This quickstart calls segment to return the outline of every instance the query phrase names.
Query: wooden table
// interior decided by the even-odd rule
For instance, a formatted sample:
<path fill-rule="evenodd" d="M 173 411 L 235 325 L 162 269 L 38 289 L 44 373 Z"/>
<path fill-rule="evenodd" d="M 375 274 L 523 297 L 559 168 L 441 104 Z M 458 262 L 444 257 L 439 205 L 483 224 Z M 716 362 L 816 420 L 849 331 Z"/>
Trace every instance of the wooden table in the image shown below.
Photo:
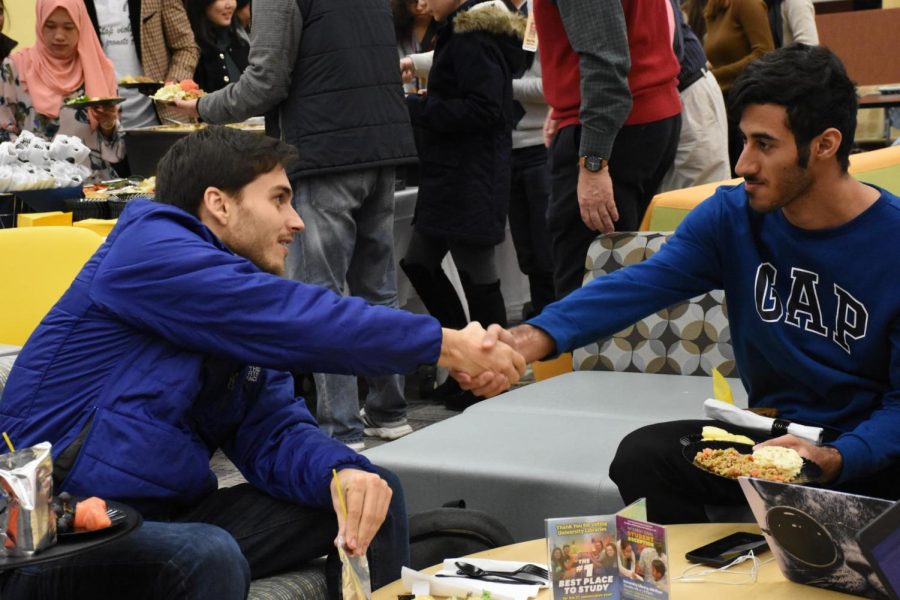
<path fill-rule="evenodd" d="M 867 94 L 860 97 L 859 102 L 859 108 L 883 108 L 900 107 L 900 93 L 894 94 L 882 94 Z"/>
<path fill-rule="evenodd" d="M 726 599 L 731 600 L 794 600 L 854 598 L 848 595 L 794 583 L 785 579 L 773 560 L 760 569 L 757 583 L 742 585 L 733 585 L 710 583 L 694 583 L 673 581 L 670 585 L 670 597 L 676 600 Z M 687 551 L 737 531 L 760 532 L 754 524 L 700 524 L 696 525 L 676 525 L 668 527 L 669 561 L 671 577 L 677 577 L 691 564 L 683 557 Z M 539 539 L 511 545 L 476 554 L 471 556 L 505 560 L 523 560 L 547 563 L 546 540 Z M 398 594 L 406 593 L 401 582 L 396 581 L 372 593 L 372 600 L 396 600 Z M 551 600 L 552 596 L 549 590 L 541 590 L 537 600 Z M 429 574 L 440 570 L 440 564 L 423 571 Z M 763 562 L 773 557 L 769 551 L 761 555 Z M 746 570 L 742 564 L 739 569 Z"/>

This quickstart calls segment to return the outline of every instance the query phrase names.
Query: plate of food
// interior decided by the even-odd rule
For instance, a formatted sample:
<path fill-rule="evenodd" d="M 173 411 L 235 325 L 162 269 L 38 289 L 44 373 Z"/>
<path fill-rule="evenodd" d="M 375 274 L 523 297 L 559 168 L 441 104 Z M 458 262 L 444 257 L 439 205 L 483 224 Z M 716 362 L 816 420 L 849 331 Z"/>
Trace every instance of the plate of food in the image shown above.
<path fill-rule="evenodd" d="M 75 498 L 64 492 L 51 500 L 51 507 L 56 516 L 57 526 L 57 538 L 59 542 L 74 541 L 80 540 L 106 532 L 126 522 L 133 517 L 131 508 L 112 501 L 108 501 L 95 497 L 80 499 Z"/>
<path fill-rule="evenodd" d="M 151 95 L 164 86 L 164 82 L 156 80 L 147 76 L 126 76 L 117 82 L 120 87 L 127 89 L 136 89 L 141 93 L 147 95 Z"/>
<path fill-rule="evenodd" d="M 68 100 L 64 104 L 64 106 L 72 108 L 84 108 L 94 106 L 112 106 L 124 102 L 125 98 L 117 96 L 111 97 L 91 97 L 86 95 L 82 95 Z"/>
<path fill-rule="evenodd" d="M 175 83 L 165 85 L 158 89 L 150 98 L 157 102 L 165 104 L 172 104 L 177 100 L 194 100 L 198 99 L 206 94 L 193 80 L 188 79 Z"/>
<path fill-rule="evenodd" d="M 721 429 L 713 427 L 714 432 L 705 439 L 703 434 L 688 435 L 681 439 L 683 456 L 689 463 L 713 475 L 736 480 L 740 475 L 775 481 L 796 484 L 814 483 L 822 477 L 820 466 L 802 457 L 794 449 L 775 446 L 767 446 L 754 451 L 753 446 L 763 440 L 755 440 L 743 435 L 735 435 Z"/>

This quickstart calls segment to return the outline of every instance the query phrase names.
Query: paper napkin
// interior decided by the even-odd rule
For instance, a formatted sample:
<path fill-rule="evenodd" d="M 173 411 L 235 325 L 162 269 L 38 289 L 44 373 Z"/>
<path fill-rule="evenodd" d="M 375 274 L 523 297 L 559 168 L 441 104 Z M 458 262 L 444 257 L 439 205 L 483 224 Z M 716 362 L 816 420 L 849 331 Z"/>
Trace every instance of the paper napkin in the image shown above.
<path fill-rule="evenodd" d="M 765 432 L 772 433 L 772 426 L 775 420 L 715 399 L 707 399 L 704 404 L 704 414 L 708 417 L 735 425 Z M 787 429 L 788 433 L 815 443 L 820 443 L 823 428 L 790 423 Z"/>
<path fill-rule="evenodd" d="M 404 567 L 401 573 L 401 580 L 407 590 L 412 590 L 415 583 L 425 581 L 429 583 L 431 596 L 464 596 L 468 593 L 478 596 L 483 591 L 489 591 L 494 600 L 525 600 L 536 597 L 543 585 L 505 584 L 464 577 L 435 577 Z M 442 568 L 438 573 L 442 575 L 457 575 L 457 569 L 455 561 L 464 561 L 486 570 L 512 571 L 528 563 L 524 561 L 511 561 L 473 558 L 451 558 L 445 560 Z M 545 567 L 539 563 L 532 563 Z"/>

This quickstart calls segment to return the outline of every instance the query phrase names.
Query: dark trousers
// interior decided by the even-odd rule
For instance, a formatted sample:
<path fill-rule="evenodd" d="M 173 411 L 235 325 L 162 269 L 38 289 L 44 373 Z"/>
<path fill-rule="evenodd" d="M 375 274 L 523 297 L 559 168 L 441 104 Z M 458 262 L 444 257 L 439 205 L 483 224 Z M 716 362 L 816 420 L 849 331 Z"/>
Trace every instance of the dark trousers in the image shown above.
<path fill-rule="evenodd" d="M 326 575 L 331 598 L 339 598 L 340 565 L 334 545 L 337 529 L 336 516 L 332 510 L 314 510 L 274 498 L 247 484 L 218 490 L 173 521 L 149 521 L 129 536 L 77 557 L 13 571 L 1 583 L 3 600 L 127 598 L 132 599 L 245 599 L 250 580 L 293 569 L 327 554 Z M 405 504 L 399 481 L 390 471 L 379 469 L 377 473 L 390 484 L 394 492 L 387 517 L 369 548 L 368 556 L 373 590 L 399 578 L 401 566 L 409 564 L 408 529 Z"/>
<path fill-rule="evenodd" d="M 547 149 L 542 145 L 513 150 L 511 166 L 511 185 L 508 220 L 520 270 L 528 276 L 533 314 L 537 314 L 548 304 L 555 300 L 550 235 L 547 226 L 547 214 L 550 192 L 550 180 L 547 159 Z"/>
<path fill-rule="evenodd" d="M 675 157 L 681 126 L 681 115 L 646 124 L 623 126 L 618 133 L 608 162 L 619 219 L 615 225 L 616 231 L 636 231 L 651 200 Z M 577 195 L 580 125 L 575 125 L 559 130 L 550 148 L 551 194 L 548 215 L 548 227 L 551 235 L 555 285 L 557 297 L 561 298 L 582 285 L 587 249 L 598 233 L 588 228 L 581 219 Z"/>
<path fill-rule="evenodd" d="M 249 564 L 252 580 L 265 577 L 296 568 L 318 557 L 328 554 L 328 566 L 326 572 L 331 597 L 338 598 L 340 564 L 334 544 L 337 533 L 336 515 L 332 509 L 318 510 L 310 509 L 291 502 L 273 498 L 249 484 L 219 489 L 196 506 L 178 516 L 179 521 L 208 523 L 222 528 L 233 536 Z M 376 471 L 392 488 L 393 494 L 386 519 L 369 548 L 368 556 L 373 589 L 380 587 L 400 577 L 401 567 L 409 564 L 408 527 L 404 497 L 399 479 L 391 472 L 376 466 Z"/>
<path fill-rule="evenodd" d="M 618 487 L 624 502 L 628 504 L 642 497 L 646 498 L 649 521 L 662 524 L 708 522 L 705 505 L 746 506 L 745 497 L 736 481 L 709 474 L 691 464 L 682 456 L 680 439 L 687 435 L 700 433 L 702 426 L 711 424 L 710 420 L 687 420 L 659 423 L 641 428 L 629 434 L 623 439 L 611 464 L 609 475 Z M 900 464 L 877 474 L 832 487 L 841 491 L 895 500 L 900 498 Z M 728 425 L 726 430 L 759 439 L 759 432 Z"/>

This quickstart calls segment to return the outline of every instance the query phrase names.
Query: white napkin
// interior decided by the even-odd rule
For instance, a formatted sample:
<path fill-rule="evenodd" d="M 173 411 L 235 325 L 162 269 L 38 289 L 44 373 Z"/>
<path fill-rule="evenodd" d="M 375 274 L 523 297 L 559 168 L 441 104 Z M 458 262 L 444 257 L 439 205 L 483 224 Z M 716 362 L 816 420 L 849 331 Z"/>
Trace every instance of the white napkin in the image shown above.
<path fill-rule="evenodd" d="M 470 592 L 474 595 L 480 595 L 482 591 L 489 591 L 494 600 L 524 600 L 536 597 L 540 589 L 546 585 L 505 584 L 463 577 L 435 577 L 404 567 L 401 573 L 401 579 L 407 591 L 411 591 L 416 582 L 428 582 L 430 589 L 429 594 L 436 596 L 464 596 Z M 455 561 L 464 561 L 486 570 L 512 571 L 528 563 L 524 561 L 512 561 L 472 558 L 451 558 L 444 561 L 442 570 L 437 573 L 444 575 L 457 575 L 457 569 Z M 532 563 L 545 568 L 547 567 L 539 563 Z"/>
<path fill-rule="evenodd" d="M 739 408 L 732 404 L 713 399 L 707 399 L 704 403 L 704 414 L 708 417 L 735 425 L 771 433 L 772 426 L 774 419 L 760 415 L 744 409 Z M 788 427 L 788 433 L 815 443 L 820 444 L 823 428 L 790 423 Z"/>

